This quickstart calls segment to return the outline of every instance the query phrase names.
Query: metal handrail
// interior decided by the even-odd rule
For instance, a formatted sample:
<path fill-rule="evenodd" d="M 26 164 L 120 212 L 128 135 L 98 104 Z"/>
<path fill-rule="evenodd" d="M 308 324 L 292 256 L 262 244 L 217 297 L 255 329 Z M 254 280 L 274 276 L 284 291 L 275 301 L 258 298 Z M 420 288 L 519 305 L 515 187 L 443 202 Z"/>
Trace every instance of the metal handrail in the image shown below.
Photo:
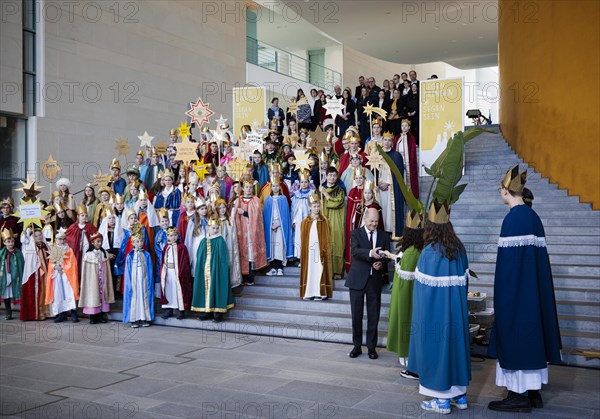
<path fill-rule="evenodd" d="M 328 90 L 333 90 L 334 85 L 342 85 L 342 77 L 341 73 L 310 61 L 304 58 L 288 52 L 251 37 L 247 37 L 247 62 L 292 78 L 300 80 Z"/>

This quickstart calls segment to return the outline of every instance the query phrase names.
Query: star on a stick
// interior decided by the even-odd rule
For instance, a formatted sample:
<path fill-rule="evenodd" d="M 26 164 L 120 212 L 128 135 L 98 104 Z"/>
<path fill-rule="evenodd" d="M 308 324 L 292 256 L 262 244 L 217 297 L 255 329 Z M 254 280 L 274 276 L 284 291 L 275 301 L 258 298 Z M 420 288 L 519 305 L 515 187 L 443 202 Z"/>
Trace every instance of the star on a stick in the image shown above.
<path fill-rule="evenodd" d="M 184 122 L 180 122 L 180 126 L 178 128 L 179 137 L 182 138 L 191 136 L 191 126 Z"/>
<path fill-rule="evenodd" d="M 367 160 L 369 161 L 365 164 L 370 167 L 372 171 L 380 171 L 383 165 L 384 161 L 383 157 L 380 154 L 376 149 L 374 149 L 371 154 L 367 155 Z"/>
<path fill-rule="evenodd" d="M 140 146 L 143 150 L 144 147 L 151 147 L 151 143 L 154 138 L 147 133 L 145 130 L 144 135 L 138 137 L 140 140 Z"/>
<path fill-rule="evenodd" d="M 221 114 L 219 119 L 216 120 L 217 126 L 220 127 L 224 126 L 227 123 L 228 119 L 223 118 L 223 115 Z"/>
<path fill-rule="evenodd" d="M 342 98 L 337 98 L 335 99 L 333 98 L 328 100 L 326 104 L 322 105 L 324 106 L 322 107 L 326 109 L 326 114 L 329 115 L 335 120 L 336 116 L 343 116 L 344 105 L 342 103 Z"/>
<path fill-rule="evenodd" d="M 17 191 L 22 191 L 24 194 L 23 200 L 27 202 L 35 202 L 36 198 L 41 192 L 39 189 L 43 188 L 43 186 L 36 187 L 36 181 L 31 179 L 28 173 L 26 182 L 20 180 L 22 187 L 14 189 Z"/>
<path fill-rule="evenodd" d="M 118 156 L 125 156 L 129 155 L 130 151 L 130 145 L 127 138 L 126 138 L 121 137 L 116 139 L 115 149 L 116 149 Z"/>
<path fill-rule="evenodd" d="M 294 154 L 295 158 L 294 165 L 295 165 L 297 170 L 301 172 L 306 169 L 306 170 L 310 170 L 309 163 L 309 156 L 306 152 L 305 150 L 294 150 Z"/>
<path fill-rule="evenodd" d="M 228 168 L 228 172 L 232 175 L 234 179 L 240 179 L 246 172 L 246 168 L 249 160 L 245 160 L 241 158 L 235 158 L 237 159 L 231 161 Z"/>
<path fill-rule="evenodd" d="M 196 153 L 197 144 L 189 141 L 189 137 L 185 136 L 182 141 L 182 142 L 177 144 L 176 147 L 177 153 L 175 159 L 183 162 L 188 167 L 192 161 L 198 160 L 198 156 Z"/>
<path fill-rule="evenodd" d="M 57 161 L 53 159 L 51 153 L 48 158 L 42 166 L 41 170 L 46 179 L 51 182 L 56 178 L 61 169 L 61 168 L 57 163 Z"/>
<path fill-rule="evenodd" d="M 191 108 L 185 114 L 190 117 L 192 122 L 196 124 L 200 129 L 204 123 L 208 123 L 210 116 L 214 115 L 213 111 L 209 109 L 209 105 L 207 102 L 205 105 L 199 97 L 196 103 L 190 103 Z"/>
<path fill-rule="evenodd" d="M 155 146 L 156 153 L 161 156 L 166 155 L 166 152 L 168 145 L 161 139 Z"/>
<path fill-rule="evenodd" d="M 62 264 L 62 263 L 66 256 L 67 250 L 68 252 L 68 247 L 56 245 L 50 245 L 47 253 L 50 260 L 56 264 Z M 63 234 L 67 232 L 64 228 L 60 228 L 56 234 L 62 233 Z"/>
<path fill-rule="evenodd" d="M 96 175 L 95 176 L 95 182 L 99 188 L 108 186 L 112 179 L 112 176 L 109 174 L 104 174 L 100 173 Z"/>
<path fill-rule="evenodd" d="M 29 202 L 22 199 L 20 201 L 19 211 L 11 215 L 19 218 L 18 223 L 23 223 L 23 229 L 26 229 L 30 224 L 34 224 L 41 228 L 42 226 L 42 221 L 48 213 L 42 206 L 40 202 L 39 198 Z"/>

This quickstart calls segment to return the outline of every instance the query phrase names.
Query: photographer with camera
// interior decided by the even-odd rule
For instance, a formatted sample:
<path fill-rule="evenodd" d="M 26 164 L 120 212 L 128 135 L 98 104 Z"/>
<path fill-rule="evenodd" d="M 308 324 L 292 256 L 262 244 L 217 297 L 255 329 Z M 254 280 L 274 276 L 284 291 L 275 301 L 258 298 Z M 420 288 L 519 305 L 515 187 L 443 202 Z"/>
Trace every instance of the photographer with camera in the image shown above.
<path fill-rule="evenodd" d="M 375 208 L 367 209 L 364 220 L 364 227 L 356 229 L 351 232 L 351 246 L 352 264 L 345 285 L 349 288 L 352 318 L 353 343 L 354 347 L 349 354 L 349 358 L 355 358 L 362 354 L 362 325 L 364 305 L 366 295 L 367 315 L 367 332 L 366 345 L 368 349 L 369 359 L 377 359 L 378 355 L 376 351 L 378 326 L 380 314 L 382 285 L 384 281 L 382 276 L 387 275 L 388 261 L 384 253 L 390 249 L 390 240 L 388 234 L 384 231 L 377 229 L 379 218 L 379 213 Z"/>

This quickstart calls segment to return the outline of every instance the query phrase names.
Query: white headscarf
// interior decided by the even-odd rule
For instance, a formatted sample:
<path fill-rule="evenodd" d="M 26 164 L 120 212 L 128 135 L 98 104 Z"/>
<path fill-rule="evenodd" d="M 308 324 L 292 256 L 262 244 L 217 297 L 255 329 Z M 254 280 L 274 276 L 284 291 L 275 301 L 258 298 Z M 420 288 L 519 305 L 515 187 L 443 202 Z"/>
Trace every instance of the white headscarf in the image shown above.
<path fill-rule="evenodd" d="M 121 245 L 124 236 L 124 232 L 121 223 L 121 218 L 115 215 L 115 225 L 113 229 L 113 247 L 119 249 Z M 99 232 L 103 237 L 103 242 L 102 246 L 105 250 L 109 250 L 110 246 L 108 240 L 108 217 L 104 217 L 99 228 Z"/>

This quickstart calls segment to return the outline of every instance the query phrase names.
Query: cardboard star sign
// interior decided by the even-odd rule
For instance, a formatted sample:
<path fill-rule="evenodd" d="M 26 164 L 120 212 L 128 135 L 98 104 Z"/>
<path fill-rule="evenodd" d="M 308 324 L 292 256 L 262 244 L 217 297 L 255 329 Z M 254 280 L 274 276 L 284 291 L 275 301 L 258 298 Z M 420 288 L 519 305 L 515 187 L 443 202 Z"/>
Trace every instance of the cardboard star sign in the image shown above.
<path fill-rule="evenodd" d="M 192 122 L 195 123 L 198 128 L 201 128 L 203 124 L 208 123 L 210 118 L 214 113 L 209 107 L 209 103 L 204 104 L 199 97 L 196 103 L 190 103 L 190 109 L 185 114 L 190 117 Z"/>
<path fill-rule="evenodd" d="M 20 200 L 19 211 L 15 212 L 13 215 L 19 218 L 18 222 L 23 224 L 23 229 L 26 229 L 30 224 L 34 224 L 41 228 L 42 226 L 42 221 L 48 213 L 45 209 L 43 209 L 38 197 L 35 201 L 26 201 L 23 199 Z"/>
<path fill-rule="evenodd" d="M 331 116 L 335 122 L 336 115 L 337 116 L 343 116 L 344 112 L 344 106 L 342 103 L 342 98 L 336 99 L 333 98 L 328 100 L 326 104 L 322 105 L 324 106 L 322 107 L 326 109 L 326 114 Z"/>
<path fill-rule="evenodd" d="M 128 156 L 130 152 L 130 145 L 127 138 L 121 137 L 116 139 L 115 146 L 116 151 L 118 156 Z"/>
<path fill-rule="evenodd" d="M 17 191 L 23 192 L 24 196 L 23 195 L 23 200 L 27 202 L 34 202 L 37 198 L 37 197 L 41 192 L 39 189 L 43 188 L 43 186 L 36 186 L 36 181 L 31 179 L 28 173 L 26 182 L 20 180 L 22 187 L 14 189 Z"/>
<path fill-rule="evenodd" d="M 151 147 L 151 143 L 154 138 L 147 133 L 147 131 L 145 131 L 143 135 L 138 137 L 140 141 L 140 148 L 149 147 Z"/>
<path fill-rule="evenodd" d="M 185 137 L 190 137 L 191 135 L 191 126 L 184 122 L 181 122 L 179 127 L 178 129 L 179 137 L 183 139 Z"/>
<path fill-rule="evenodd" d="M 381 171 L 382 165 L 383 167 L 384 160 L 380 153 L 375 148 L 367 157 L 368 162 L 365 164 L 370 167 L 374 174 L 378 171 Z"/>
<path fill-rule="evenodd" d="M 295 150 L 294 153 L 295 159 L 294 164 L 299 172 L 301 172 L 306 169 L 306 170 L 310 170 L 309 161 L 309 156 L 306 152 L 305 150 Z"/>
<path fill-rule="evenodd" d="M 42 173 L 49 182 L 51 182 L 55 180 L 62 168 L 57 164 L 57 161 L 53 159 L 51 153 L 48 158 L 44 163 L 41 168 Z"/>
<path fill-rule="evenodd" d="M 198 144 L 189 141 L 189 137 L 185 136 L 182 141 L 182 142 L 177 144 L 176 147 L 177 153 L 175 159 L 183 162 L 188 167 L 192 161 L 198 160 L 198 156 L 196 153 L 196 149 Z"/>

